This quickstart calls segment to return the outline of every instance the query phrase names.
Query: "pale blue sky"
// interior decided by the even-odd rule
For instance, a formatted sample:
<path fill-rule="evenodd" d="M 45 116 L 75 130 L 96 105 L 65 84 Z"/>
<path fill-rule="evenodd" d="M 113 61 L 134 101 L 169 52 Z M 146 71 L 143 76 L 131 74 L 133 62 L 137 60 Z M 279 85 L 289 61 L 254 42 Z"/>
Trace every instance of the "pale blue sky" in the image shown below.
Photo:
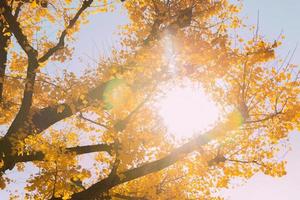
<path fill-rule="evenodd" d="M 271 40 L 276 38 L 282 30 L 286 37 L 278 52 L 281 57 L 285 56 L 289 50 L 293 50 L 295 48 L 296 44 L 300 42 L 300 0 L 246 0 L 244 3 L 244 8 L 242 12 L 242 16 L 248 16 L 249 23 L 256 24 L 258 9 L 260 14 L 259 25 L 260 34 Z M 277 200 L 299 200 L 300 192 L 300 132 L 294 132 L 290 135 L 290 139 L 292 146 L 292 151 L 287 154 L 286 159 L 288 161 L 287 168 L 287 175 L 281 178 L 275 178 L 260 174 L 256 175 L 245 184 L 243 186 L 227 191 L 226 194 L 228 200 L 264 200 L 268 199 Z M 293 63 L 300 64 L 300 48 L 298 48 L 293 59 Z"/>

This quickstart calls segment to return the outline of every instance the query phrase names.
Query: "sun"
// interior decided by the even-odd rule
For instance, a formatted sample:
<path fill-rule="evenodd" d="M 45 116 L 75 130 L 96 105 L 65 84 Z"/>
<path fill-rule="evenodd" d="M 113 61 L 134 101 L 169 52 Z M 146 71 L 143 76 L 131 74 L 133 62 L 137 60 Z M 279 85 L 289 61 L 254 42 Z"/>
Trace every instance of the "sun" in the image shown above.
<path fill-rule="evenodd" d="M 158 109 L 159 114 L 162 118 L 164 123 L 168 129 L 168 133 L 173 135 L 177 138 L 187 138 L 191 137 L 195 134 L 199 134 L 214 124 L 220 117 L 218 106 L 205 94 L 202 88 L 199 84 L 194 84 L 189 81 L 188 82 L 180 85 L 174 85 L 165 89 L 165 94 L 158 102 Z"/>

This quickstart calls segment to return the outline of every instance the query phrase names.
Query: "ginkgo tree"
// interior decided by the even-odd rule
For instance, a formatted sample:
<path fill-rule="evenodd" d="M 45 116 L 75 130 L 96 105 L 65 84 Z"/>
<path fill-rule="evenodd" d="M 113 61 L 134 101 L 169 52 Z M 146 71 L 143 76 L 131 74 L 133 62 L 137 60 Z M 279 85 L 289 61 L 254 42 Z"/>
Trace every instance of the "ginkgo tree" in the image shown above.
<path fill-rule="evenodd" d="M 299 68 L 286 60 L 280 60 L 275 54 L 275 50 L 281 43 L 282 37 L 268 42 L 254 30 L 253 37 L 245 38 L 237 33 L 243 29 L 253 32 L 253 27 L 247 27 L 239 17 L 238 13 L 242 7 L 241 3 L 224 0 L 130 0 L 126 1 L 88 0 L 1 0 L 0 8 L 0 121 L 3 134 L 0 140 L 0 188 L 4 190 L 11 181 L 7 171 L 15 169 L 21 171 L 28 166 L 35 169 L 26 181 L 25 196 L 11 194 L 11 198 L 30 199 L 199 199 L 220 199 L 218 191 L 229 186 L 231 180 L 238 178 L 245 180 L 260 172 L 276 177 L 285 175 L 285 162 L 277 159 L 278 153 L 287 147 L 285 141 L 290 131 L 299 128 L 300 115 L 299 88 Z M 155 104 L 157 98 L 164 94 L 164 86 L 182 82 L 186 79 L 200 85 L 208 96 L 220 106 L 221 117 L 212 128 L 180 141 L 173 139 L 158 114 Z M 89 69 L 79 76 L 66 70 L 60 78 L 42 71 L 53 63 L 74 59 L 72 44 L 76 42 L 76 33 L 88 25 L 88 15 L 113 11 L 120 4 L 126 11 L 131 22 L 118 30 L 121 36 L 120 47 L 112 49 L 109 57 L 101 58 L 95 68 Z M 172 44 L 172 56 L 166 54 L 166 42 Z M 174 107 L 173 115 L 181 115 Z M 169 70 L 172 65 L 176 70 Z"/>

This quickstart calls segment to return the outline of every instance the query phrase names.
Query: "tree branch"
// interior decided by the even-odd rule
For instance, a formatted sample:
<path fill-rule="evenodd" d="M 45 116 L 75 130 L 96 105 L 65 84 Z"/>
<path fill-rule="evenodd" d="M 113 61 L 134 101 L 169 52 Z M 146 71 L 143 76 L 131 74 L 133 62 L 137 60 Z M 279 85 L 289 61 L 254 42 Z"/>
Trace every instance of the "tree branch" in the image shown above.
<path fill-rule="evenodd" d="M 143 40 L 144 45 L 147 45 L 156 40 L 160 38 L 161 34 L 165 32 L 166 31 L 172 33 L 170 34 L 175 34 L 179 29 L 184 28 L 185 28 L 191 24 L 192 18 L 192 7 L 188 7 L 188 8 L 181 10 L 180 10 L 178 15 L 176 15 L 174 21 L 168 25 L 164 27 L 160 30 L 160 26 L 163 24 L 163 20 L 158 18 L 154 20 L 150 33 L 144 41 Z"/>
<path fill-rule="evenodd" d="M 15 36 L 18 42 L 23 49 L 26 53 L 28 57 L 28 63 L 27 74 L 24 92 L 22 102 L 20 109 L 13 122 L 9 128 L 6 137 L 13 138 L 11 137 L 17 134 L 21 126 L 25 131 L 32 131 L 30 123 L 32 123 L 31 119 L 28 119 L 28 115 L 32 104 L 33 91 L 36 74 L 36 70 L 39 66 L 37 58 L 37 52 L 29 43 L 27 37 L 23 34 L 18 22 L 17 22 L 15 18 L 12 14 L 11 8 L 5 3 L 7 1 L 1 1 L 0 6 L 4 8 L 4 16 L 12 32 Z M 67 28 L 63 32 L 61 36 L 60 40 L 57 46 L 58 48 L 62 44 L 67 33 L 67 29 L 72 28 L 80 16 L 80 15 L 94 0 L 84 0 L 82 6 L 74 17 L 70 22 Z M 43 59 L 48 59 L 56 50 L 51 48 Z M 25 133 L 23 138 L 27 136 Z M 7 155 L 11 152 L 6 152 Z"/>
<path fill-rule="evenodd" d="M 3 93 L 4 85 L 5 73 L 7 65 L 7 47 L 9 43 L 11 36 L 6 34 L 8 34 L 10 33 L 5 30 L 5 22 L 0 19 L 0 104 L 3 100 Z"/>
<path fill-rule="evenodd" d="M 28 59 L 28 63 L 26 80 L 25 87 L 23 94 L 23 97 L 20 109 L 12 123 L 7 132 L 6 137 L 1 139 L 0 143 L 5 146 L 0 146 L 0 153 L 1 151 L 0 159 L 4 159 L 12 153 L 13 140 L 9 137 L 13 134 L 17 135 L 21 135 L 17 133 L 20 132 L 20 127 L 25 126 L 25 121 L 28 117 L 29 112 L 32 104 L 33 91 L 36 73 L 35 71 L 38 66 L 37 55 L 37 51 L 29 44 L 29 40 L 23 33 L 19 23 L 17 21 L 16 17 L 12 15 L 12 11 L 11 6 L 7 5 L 7 1 L 0 1 L 0 7 L 2 10 L 2 14 L 7 23 L 9 27 L 9 30 L 13 33 L 22 49 L 24 50 L 27 55 Z"/>
<path fill-rule="evenodd" d="M 124 195 L 122 194 L 116 193 L 110 196 L 115 197 L 119 199 L 130 200 L 146 200 L 148 199 L 144 197 L 130 196 Z"/>
<path fill-rule="evenodd" d="M 17 135 L 19 140 L 23 139 L 31 135 L 35 135 L 41 133 L 52 125 L 60 121 L 69 117 L 78 112 L 87 106 L 90 105 L 96 101 L 100 100 L 101 101 L 103 97 L 103 93 L 109 81 L 100 84 L 96 87 L 89 90 L 86 96 L 87 105 L 83 100 L 78 97 L 78 99 L 74 99 L 72 102 L 59 104 L 50 106 L 40 109 L 29 115 L 20 128 L 22 131 L 22 135 Z M 8 152 L 11 152 L 13 147 L 9 139 L 18 132 L 15 132 L 10 135 L 6 134 L 3 138 L 0 139 L 0 155 L 4 154 L 6 155 L 2 158 L 6 164 L 5 169 L 12 169 L 16 163 L 14 160 L 16 155 L 12 155 Z M 27 159 L 32 160 L 33 158 Z M 57 111 L 60 110 L 60 112 Z"/>
<path fill-rule="evenodd" d="M 93 0 L 84 0 L 82 6 L 76 14 L 73 19 L 71 19 L 67 28 L 63 31 L 61 36 L 57 45 L 49 50 L 42 58 L 38 60 L 37 55 L 38 57 L 38 53 L 29 43 L 27 37 L 23 34 L 18 22 L 17 22 L 15 18 L 11 13 L 12 12 L 9 6 L 8 7 L 4 0 L 0 5 L 4 7 L 4 16 L 12 32 L 15 36 L 18 42 L 23 49 L 26 53 L 28 57 L 28 61 L 27 74 L 24 92 L 22 102 L 20 109 L 13 122 L 9 128 L 6 136 L 10 138 L 14 138 L 14 135 L 19 135 L 20 127 L 26 126 L 24 130 L 28 131 L 28 128 L 30 128 L 31 119 L 25 123 L 28 118 L 28 114 L 29 114 L 32 103 L 33 93 L 36 74 L 36 70 L 39 66 L 39 62 L 43 62 L 45 61 L 62 46 L 64 45 L 64 40 L 67 33 L 67 30 L 73 27 L 80 16 L 85 9 L 89 7 Z M 17 139 L 25 138 L 28 135 L 24 134 L 23 133 L 23 137 Z M 4 153 L 9 154 L 12 152 L 10 151 Z M 30 132 L 33 129 L 29 129 Z"/>
<path fill-rule="evenodd" d="M 3 100 L 3 95 L 4 85 L 5 73 L 7 65 L 7 49 L 11 39 L 11 33 L 7 30 L 6 29 L 5 25 L 7 25 L 5 19 L 0 19 L 0 42 L 0 104 Z M 20 12 L 21 7 L 23 3 L 20 2 L 17 6 L 16 10 L 15 11 L 14 17 L 17 21 L 18 16 Z"/>
<path fill-rule="evenodd" d="M 110 154 L 111 154 L 114 146 L 114 144 L 94 144 L 96 145 L 91 145 L 81 146 L 71 147 L 64 149 L 64 152 L 67 153 L 76 153 L 74 154 L 79 155 L 97 152 L 106 152 Z M 18 163 L 19 162 L 25 162 L 40 161 L 44 161 L 45 158 L 45 154 L 43 152 L 39 151 L 40 152 L 34 152 L 33 154 L 16 156 L 12 157 L 14 164 Z M 3 172 L 7 170 L 7 169 L 11 169 L 9 164 L 4 163 L 4 165 L 0 170 L 0 172 Z"/>
<path fill-rule="evenodd" d="M 2 13 L 5 19 L 9 26 L 9 28 L 16 38 L 18 42 L 18 43 L 28 56 L 29 57 L 35 57 L 37 56 L 37 52 L 30 44 L 26 35 L 23 33 L 19 23 L 16 19 L 14 15 L 12 14 L 12 10 L 10 6 L 8 4 L 7 6 L 7 1 L 0 1 L 0 7 L 3 8 L 3 13 Z"/>
<path fill-rule="evenodd" d="M 226 161 L 234 162 L 248 164 L 254 164 L 262 166 L 266 167 L 265 166 L 264 164 L 259 162 L 255 160 L 249 160 L 251 161 L 246 160 L 242 160 L 230 159 L 225 158 Z"/>
<path fill-rule="evenodd" d="M 55 46 L 51 48 L 42 56 L 37 60 L 40 62 L 44 62 L 50 58 L 55 52 L 64 47 L 64 41 L 67 34 L 67 31 L 73 27 L 76 23 L 80 16 L 83 12 L 85 10 L 92 4 L 93 0 L 84 0 L 82 5 L 75 15 L 69 22 L 68 26 L 62 32 L 59 38 L 58 42 Z"/>
<path fill-rule="evenodd" d="M 280 111 L 275 111 L 275 113 L 272 113 L 263 118 L 255 120 L 247 120 L 243 123 L 247 124 L 256 123 L 267 121 L 276 117 L 279 115 L 283 114 L 282 111 L 282 110 Z"/>
<path fill-rule="evenodd" d="M 92 199 L 102 195 L 103 193 L 116 186 L 121 184 L 144 176 L 152 173 L 157 172 L 168 167 L 172 165 L 190 153 L 214 139 L 218 136 L 218 134 L 224 133 L 224 130 L 229 131 L 231 130 L 227 129 L 223 129 L 228 125 L 222 123 L 210 131 L 197 137 L 189 142 L 173 150 L 171 153 L 164 157 L 155 161 L 145 164 L 139 167 L 133 168 L 115 175 L 116 176 L 110 176 L 93 185 L 87 189 L 78 193 L 73 194 L 71 199 L 73 200 L 88 199 Z"/>
<path fill-rule="evenodd" d="M 38 134 L 45 130 L 52 125 L 62 120 L 71 116 L 77 112 L 78 112 L 83 108 L 89 105 L 98 100 L 102 100 L 104 90 L 109 81 L 100 84 L 96 87 L 87 92 L 87 105 L 85 105 L 83 101 L 78 97 L 78 99 L 74 99 L 72 102 L 54 105 L 43 108 L 35 112 L 32 116 L 33 117 L 27 120 L 32 122 L 28 128 L 28 132 L 25 133 L 27 136 L 31 134 Z M 57 112 L 59 108 L 63 108 L 61 112 Z"/>
<path fill-rule="evenodd" d="M 19 2 L 16 8 L 14 15 L 15 18 L 17 19 L 20 13 L 22 5 L 23 5 L 23 2 Z"/>
<path fill-rule="evenodd" d="M 88 118 L 84 117 L 82 113 L 79 114 L 79 118 L 80 118 L 89 122 L 96 125 L 103 127 L 107 129 L 109 129 L 109 127 L 104 124 L 97 122 Z"/>

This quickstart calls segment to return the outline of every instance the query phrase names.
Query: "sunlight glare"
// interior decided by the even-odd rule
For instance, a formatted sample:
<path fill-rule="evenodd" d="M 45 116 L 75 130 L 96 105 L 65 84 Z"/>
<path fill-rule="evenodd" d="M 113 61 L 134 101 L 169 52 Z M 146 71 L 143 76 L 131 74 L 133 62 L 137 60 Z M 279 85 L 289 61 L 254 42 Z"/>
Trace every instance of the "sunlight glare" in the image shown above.
<path fill-rule="evenodd" d="M 205 130 L 215 123 L 219 118 L 219 111 L 217 105 L 213 101 L 208 98 L 201 87 L 191 83 L 189 83 L 182 86 L 175 86 L 168 90 L 163 98 L 159 102 L 159 114 L 162 118 L 167 128 L 169 133 L 175 136 L 175 138 L 188 138 L 196 134 Z"/>

